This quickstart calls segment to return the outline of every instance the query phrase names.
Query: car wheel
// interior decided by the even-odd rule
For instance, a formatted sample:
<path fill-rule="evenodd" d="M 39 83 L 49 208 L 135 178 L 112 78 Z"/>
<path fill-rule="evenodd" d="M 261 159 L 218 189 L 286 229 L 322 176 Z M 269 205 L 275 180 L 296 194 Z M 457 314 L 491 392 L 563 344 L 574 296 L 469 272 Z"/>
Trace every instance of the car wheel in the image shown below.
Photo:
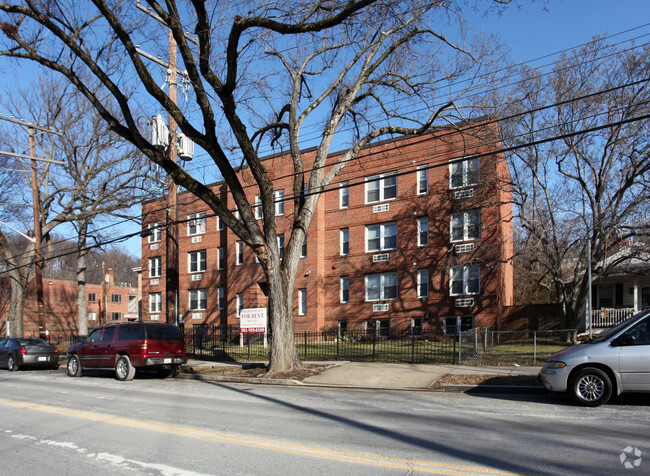
<path fill-rule="evenodd" d="M 135 369 L 132 365 L 130 360 L 128 356 L 124 355 L 119 356 L 116 362 L 115 369 L 116 378 L 121 381 L 128 381 L 133 379 L 135 375 Z"/>
<path fill-rule="evenodd" d="M 572 380 L 571 391 L 573 399 L 580 405 L 594 407 L 601 405 L 607 402 L 611 396 L 612 392 L 612 387 L 611 380 L 605 372 L 596 368 L 585 368 L 578 372 Z"/>
<path fill-rule="evenodd" d="M 17 371 L 19 368 L 18 364 L 16 363 L 15 358 L 14 356 L 9 356 L 7 362 L 7 369 L 11 371 Z"/>
<path fill-rule="evenodd" d="M 79 358 L 75 353 L 68 358 L 67 363 L 67 375 L 73 377 L 78 377 L 82 375 L 82 369 Z"/>

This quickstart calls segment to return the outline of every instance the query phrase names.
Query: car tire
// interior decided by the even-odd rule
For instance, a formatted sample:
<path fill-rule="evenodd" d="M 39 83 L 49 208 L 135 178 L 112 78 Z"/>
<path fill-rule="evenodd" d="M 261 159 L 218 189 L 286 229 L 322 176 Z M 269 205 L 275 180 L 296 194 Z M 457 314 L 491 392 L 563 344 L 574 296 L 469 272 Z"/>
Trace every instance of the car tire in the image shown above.
<path fill-rule="evenodd" d="M 127 355 L 122 355 L 117 358 L 115 369 L 115 374 L 117 379 L 121 381 L 129 381 L 133 379 L 136 371 Z"/>
<path fill-rule="evenodd" d="M 67 375 L 71 377 L 80 377 L 82 374 L 82 369 L 79 357 L 75 353 L 68 358 L 66 366 L 67 368 Z"/>
<path fill-rule="evenodd" d="M 600 406 L 608 401 L 612 393 L 612 385 L 609 376 L 603 371 L 597 368 L 584 368 L 577 373 L 573 378 L 570 388 L 573 400 L 580 405 L 592 407 Z"/>
<path fill-rule="evenodd" d="M 19 366 L 16 362 L 15 357 L 10 355 L 8 358 L 7 363 L 7 369 L 11 371 L 15 371 L 19 370 Z"/>

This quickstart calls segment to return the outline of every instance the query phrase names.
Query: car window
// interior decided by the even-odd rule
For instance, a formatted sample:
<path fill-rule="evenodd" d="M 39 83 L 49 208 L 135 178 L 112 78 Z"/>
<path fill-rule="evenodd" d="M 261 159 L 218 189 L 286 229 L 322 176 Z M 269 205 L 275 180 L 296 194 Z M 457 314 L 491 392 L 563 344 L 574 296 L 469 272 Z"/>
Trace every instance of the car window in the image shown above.
<path fill-rule="evenodd" d="M 143 338 L 143 326 L 139 324 L 128 324 L 119 326 L 118 331 L 118 340 L 138 340 Z"/>
<path fill-rule="evenodd" d="M 90 333 L 86 342 L 88 343 L 92 343 L 99 342 L 101 333 L 101 329 L 96 329 Z"/>
<path fill-rule="evenodd" d="M 115 327 L 108 327 L 104 329 L 104 330 L 101 341 L 104 342 L 108 342 L 112 341 L 115 334 Z"/>
<path fill-rule="evenodd" d="M 145 324 L 146 332 L 146 338 L 150 340 L 165 341 L 174 342 L 183 340 L 182 336 L 178 327 L 172 325 L 156 324 Z"/>
<path fill-rule="evenodd" d="M 650 345 L 650 318 L 646 318 L 626 331 L 624 335 L 630 337 L 634 337 L 635 340 L 634 345 Z"/>
<path fill-rule="evenodd" d="M 4 339 L 0 340 L 0 348 L 5 347 L 8 343 L 8 339 Z"/>

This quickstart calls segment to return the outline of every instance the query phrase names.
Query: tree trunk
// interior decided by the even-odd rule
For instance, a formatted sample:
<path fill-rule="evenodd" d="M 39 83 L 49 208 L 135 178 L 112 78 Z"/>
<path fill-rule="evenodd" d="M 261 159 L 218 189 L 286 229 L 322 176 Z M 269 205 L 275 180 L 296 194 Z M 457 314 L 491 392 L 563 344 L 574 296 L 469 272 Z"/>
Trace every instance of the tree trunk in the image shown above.
<path fill-rule="evenodd" d="M 27 282 L 20 282 L 13 278 L 11 280 L 11 295 L 7 319 L 7 336 L 14 337 L 24 337 L 24 327 L 23 318 L 26 296 Z"/>

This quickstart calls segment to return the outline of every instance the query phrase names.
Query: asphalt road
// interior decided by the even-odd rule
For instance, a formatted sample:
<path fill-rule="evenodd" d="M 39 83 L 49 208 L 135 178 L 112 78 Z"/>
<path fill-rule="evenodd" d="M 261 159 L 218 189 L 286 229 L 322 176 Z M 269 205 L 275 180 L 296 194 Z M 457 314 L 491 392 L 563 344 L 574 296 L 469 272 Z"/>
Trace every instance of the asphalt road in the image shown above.
<path fill-rule="evenodd" d="M 266 386 L 138 377 L 130 382 L 117 382 L 109 372 L 73 379 L 58 371 L 0 371 L 0 461 L 2 474 L 121 474 L 182 475 L 205 474 L 326 474 L 359 475 L 428 473 L 441 474 L 572 474 L 579 475 L 648 474 L 650 466 L 650 403 L 647 396 L 628 397 L 596 409 L 578 408 L 564 398 L 548 396 L 512 396 Z"/>

